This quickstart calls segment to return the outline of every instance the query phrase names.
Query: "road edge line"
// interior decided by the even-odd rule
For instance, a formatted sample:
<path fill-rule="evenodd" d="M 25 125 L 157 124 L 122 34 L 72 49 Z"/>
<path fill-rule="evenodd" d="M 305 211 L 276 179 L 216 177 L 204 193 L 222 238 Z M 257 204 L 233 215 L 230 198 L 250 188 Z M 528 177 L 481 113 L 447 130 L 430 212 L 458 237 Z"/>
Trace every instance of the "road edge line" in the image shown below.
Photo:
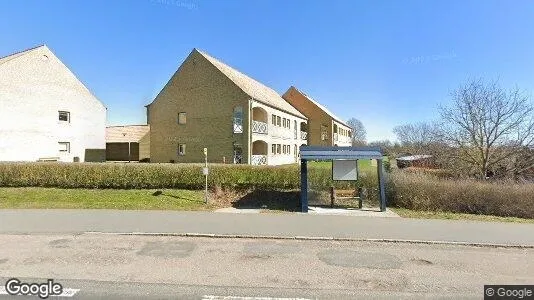
<path fill-rule="evenodd" d="M 453 241 L 427 240 L 405 239 L 371 238 L 354 238 L 332 237 L 295 236 L 282 236 L 260 235 L 232 234 L 219 234 L 197 233 L 157 233 L 135 232 L 109 232 L 89 231 L 82 234 L 120 235 L 127 236 L 147 236 L 190 237 L 199 237 L 210 238 L 229 239 L 233 238 L 238 239 L 261 239 L 284 240 L 326 241 L 341 241 L 364 242 L 400 243 L 411 244 L 445 245 L 452 245 L 478 247 L 501 248 L 534 249 L 534 245 L 512 244 L 487 243 L 475 242 Z"/>

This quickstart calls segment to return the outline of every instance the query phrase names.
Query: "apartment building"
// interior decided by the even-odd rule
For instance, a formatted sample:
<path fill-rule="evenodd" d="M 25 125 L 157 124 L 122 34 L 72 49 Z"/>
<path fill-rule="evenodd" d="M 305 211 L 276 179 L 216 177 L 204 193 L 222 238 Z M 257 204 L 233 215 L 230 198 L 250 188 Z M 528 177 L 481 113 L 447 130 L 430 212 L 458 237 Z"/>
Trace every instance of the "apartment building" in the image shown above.
<path fill-rule="evenodd" d="M 151 104 L 147 105 L 147 120 L 150 127 L 150 162 L 204 162 L 203 148 L 208 148 L 208 162 L 223 163 L 263 165 L 276 165 L 296 163 L 298 159 L 299 146 L 307 143 L 307 118 L 272 89 L 201 51 L 194 48 Z"/>
<path fill-rule="evenodd" d="M 352 146 L 352 128 L 340 118 L 335 115 L 317 101 L 295 87 L 291 86 L 282 97 L 302 114 L 308 118 L 307 130 L 308 134 L 308 144 L 316 146 Z"/>

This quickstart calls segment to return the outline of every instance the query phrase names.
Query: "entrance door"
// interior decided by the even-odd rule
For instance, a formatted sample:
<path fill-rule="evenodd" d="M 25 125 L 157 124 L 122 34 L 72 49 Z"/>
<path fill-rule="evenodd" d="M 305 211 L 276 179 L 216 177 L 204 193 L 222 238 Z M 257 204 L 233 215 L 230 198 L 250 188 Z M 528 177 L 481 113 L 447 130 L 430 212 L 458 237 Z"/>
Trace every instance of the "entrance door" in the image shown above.
<path fill-rule="evenodd" d="M 234 146 L 234 164 L 242 164 L 242 152 L 243 154 L 242 148 L 241 146 Z"/>

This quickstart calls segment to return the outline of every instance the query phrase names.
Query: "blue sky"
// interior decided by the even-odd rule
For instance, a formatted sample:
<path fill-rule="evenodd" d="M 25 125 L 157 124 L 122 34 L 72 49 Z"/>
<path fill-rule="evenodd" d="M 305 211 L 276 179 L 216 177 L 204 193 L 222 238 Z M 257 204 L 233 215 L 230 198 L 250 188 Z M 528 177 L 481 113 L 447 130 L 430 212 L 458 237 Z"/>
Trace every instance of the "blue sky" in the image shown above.
<path fill-rule="evenodd" d="M 341 118 L 358 117 L 368 129 L 368 140 L 394 138 L 392 128 L 399 124 L 430 120 L 436 117 L 438 103 L 448 103 L 450 91 L 470 78 L 498 79 L 504 87 L 519 86 L 531 95 L 534 88 L 534 1 L 334 1 L 138 0 L 54 0 L 28 1 L 0 0 L 0 56 L 41 44 L 46 43 L 107 107 L 109 124 L 137 124 L 146 122 L 144 106 L 150 102 L 194 47 L 201 49 L 281 93 L 293 84 L 328 107 Z"/>

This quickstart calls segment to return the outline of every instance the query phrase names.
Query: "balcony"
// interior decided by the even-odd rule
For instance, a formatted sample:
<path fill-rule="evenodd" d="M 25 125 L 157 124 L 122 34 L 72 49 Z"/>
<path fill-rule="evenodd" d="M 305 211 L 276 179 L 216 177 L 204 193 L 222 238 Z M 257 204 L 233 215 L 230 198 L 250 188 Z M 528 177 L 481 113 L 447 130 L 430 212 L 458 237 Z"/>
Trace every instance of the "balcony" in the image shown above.
<path fill-rule="evenodd" d="M 303 140 L 307 140 L 307 135 L 309 134 L 305 131 L 301 131 L 300 134 L 301 139 Z"/>
<path fill-rule="evenodd" d="M 257 140 L 252 143 L 252 147 L 251 164 L 254 165 L 266 165 L 267 163 L 268 146 L 267 142 L 261 140 Z"/>
<path fill-rule="evenodd" d="M 264 122 L 253 120 L 252 123 L 252 131 L 253 133 L 264 134 L 268 134 L 268 124 Z"/>
<path fill-rule="evenodd" d="M 267 155 L 252 155 L 251 158 L 251 164 L 254 165 L 266 165 L 267 163 Z"/>
<path fill-rule="evenodd" d="M 350 146 L 352 145 L 352 141 L 351 137 L 346 136 L 338 134 L 339 133 L 334 133 L 333 136 L 334 140 L 334 144 L 338 146 Z"/>

